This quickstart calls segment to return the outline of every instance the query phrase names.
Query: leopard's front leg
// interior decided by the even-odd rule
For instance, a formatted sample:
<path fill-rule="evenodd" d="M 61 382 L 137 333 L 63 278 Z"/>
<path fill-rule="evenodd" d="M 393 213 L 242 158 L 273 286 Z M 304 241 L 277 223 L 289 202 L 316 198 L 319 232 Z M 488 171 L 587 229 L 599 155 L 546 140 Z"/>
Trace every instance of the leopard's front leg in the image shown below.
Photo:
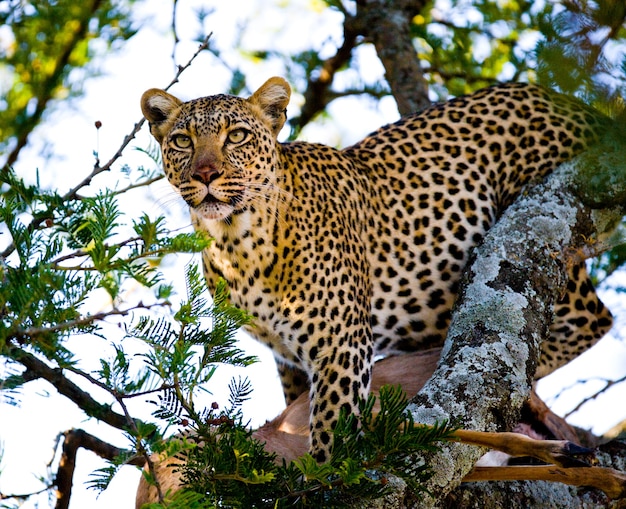
<path fill-rule="evenodd" d="M 313 359 L 311 363 L 312 373 L 311 372 L 310 415 L 311 454 L 320 464 L 329 460 L 333 443 L 333 431 L 342 410 L 349 414 L 358 413 L 358 403 L 361 398 L 366 398 L 369 392 L 373 359 L 373 349 L 369 324 L 362 324 L 363 326 L 343 337 L 341 341 Z"/>

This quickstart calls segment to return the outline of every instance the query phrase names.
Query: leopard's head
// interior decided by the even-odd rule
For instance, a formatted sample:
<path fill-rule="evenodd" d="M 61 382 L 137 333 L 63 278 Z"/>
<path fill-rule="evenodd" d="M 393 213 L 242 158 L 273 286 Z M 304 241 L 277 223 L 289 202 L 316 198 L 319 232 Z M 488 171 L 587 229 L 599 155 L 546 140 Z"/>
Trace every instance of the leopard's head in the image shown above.
<path fill-rule="evenodd" d="M 246 99 L 225 95 L 211 96 L 184 102 L 162 90 L 150 89 L 143 94 L 141 101 L 142 111 L 149 123 L 151 132 L 161 146 L 166 177 L 187 203 L 195 214 L 204 220 L 224 220 L 253 206 L 255 201 L 265 196 L 274 181 L 277 156 L 277 136 L 286 119 L 286 108 L 290 95 L 290 88 L 284 79 L 275 77 L 270 79 L 250 97 Z"/>

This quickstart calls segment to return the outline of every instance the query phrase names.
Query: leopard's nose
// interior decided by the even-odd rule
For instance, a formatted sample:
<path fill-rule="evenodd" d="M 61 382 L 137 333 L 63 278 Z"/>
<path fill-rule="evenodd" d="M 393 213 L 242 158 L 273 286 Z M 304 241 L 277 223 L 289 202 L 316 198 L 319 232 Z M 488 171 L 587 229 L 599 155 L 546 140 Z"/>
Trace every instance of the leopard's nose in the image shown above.
<path fill-rule="evenodd" d="M 194 171 L 192 177 L 200 181 L 206 185 L 208 185 L 220 176 L 222 174 L 213 166 L 201 166 Z"/>

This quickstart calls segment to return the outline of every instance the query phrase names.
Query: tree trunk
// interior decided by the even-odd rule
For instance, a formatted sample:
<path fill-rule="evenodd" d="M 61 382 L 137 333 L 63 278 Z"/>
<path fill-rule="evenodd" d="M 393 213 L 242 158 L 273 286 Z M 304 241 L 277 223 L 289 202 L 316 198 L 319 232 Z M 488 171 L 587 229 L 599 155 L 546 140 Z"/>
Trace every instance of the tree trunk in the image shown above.
<path fill-rule="evenodd" d="M 384 0 L 362 0 L 357 2 L 357 16 L 352 22 L 359 27 L 359 32 L 366 36 L 374 45 L 378 56 L 385 69 L 385 77 L 391 89 L 401 115 L 405 115 L 419 111 L 430 105 L 428 94 L 428 86 L 418 59 L 411 32 L 412 19 L 422 11 L 426 2 L 422 0 L 396 0 L 392 2 Z"/>
<path fill-rule="evenodd" d="M 509 430 L 518 418 L 521 405 L 528 396 L 539 355 L 541 342 L 546 335 L 554 301 L 567 283 L 566 265 L 597 254 L 610 247 L 613 228 L 624 216 L 626 181 L 626 149 L 617 130 L 606 135 L 601 145 L 559 168 L 543 183 L 537 185 L 518 198 L 488 233 L 469 261 L 439 366 L 429 381 L 414 399 L 413 414 L 417 422 L 431 424 L 437 421 L 453 420 L 466 429 L 485 431 Z M 528 482 L 502 483 L 474 483 L 457 488 L 484 450 L 458 443 L 446 443 L 441 451 L 423 458 L 435 471 L 426 488 L 436 497 L 425 496 L 421 501 L 403 489 L 398 490 L 395 504 L 388 501 L 386 507 L 582 507 L 586 502 L 592 507 L 616 507 L 601 492 L 577 489 L 554 483 Z M 589 169 L 602 184 L 603 205 L 596 200 L 591 209 L 587 193 L 579 191 L 589 186 Z M 624 447 L 600 459 L 612 467 L 612 461 L 622 456 L 620 470 L 623 466 Z"/>

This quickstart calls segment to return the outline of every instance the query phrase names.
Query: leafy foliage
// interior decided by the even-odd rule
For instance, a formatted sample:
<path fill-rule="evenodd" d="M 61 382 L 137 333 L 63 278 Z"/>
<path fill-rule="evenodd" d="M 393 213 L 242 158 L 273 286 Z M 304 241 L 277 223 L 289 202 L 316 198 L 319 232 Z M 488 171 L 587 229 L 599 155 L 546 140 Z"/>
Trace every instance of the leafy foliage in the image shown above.
<path fill-rule="evenodd" d="M 623 60 L 609 58 L 610 51 L 614 51 L 614 42 L 626 36 L 624 24 L 626 17 L 626 3 L 614 0 L 601 0 L 597 2 L 590 2 L 582 0 L 574 0 L 564 3 L 565 8 L 557 12 L 547 20 L 540 20 L 540 26 L 544 36 L 537 46 L 538 65 L 537 69 L 539 81 L 568 93 L 578 93 L 595 102 L 606 102 L 607 96 L 623 97 L 626 89 L 626 79 L 623 72 Z"/>
<path fill-rule="evenodd" d="M 223 283 L 219 284 L 214 303 L 210 304 L 206 298 L 207 291 L 197 266 L 189 265 L 186 276 L 189 299 L 181 303 L 177 312 L 154 319 L 142 315 L 128 332 L 128 336 L 144 341 L 150 348 L 143 356 L 144 368 L 136 378 L 129 377 L 131 363 L 127 355 L 121 348 L 117 348 L 113 361 L 101 360 L 101 368 L 97 373 L 97 380 L 123 400 L 148 393 L 156 394 L 154 416 L 159 421 L 165 421 L 165 426 L 182 426 L 196 437 L 216 423 L 232 422 L 233 418 L 225 415 L 238 416 L 241 404 L 250 396 L 251 388 L 246 380 L 233 381 L 230 386 L 231 408 L 215 417 L 216 407 L 198 408 L 193 397 L 200 391 L 205 391 L 219 363 L 244 366 L 254 362 L 254 358 L 246 355 L 235 346 L 235 332 L 249 321 L 251 316 L 228 303 L 228 291 Z M 133 449 L 143 454 L 150 450 L 157 451 L 165 457 L 174 456 L 189 449 L 194 449 L 196 440 L 188 442 L 177 437 L 164 443 L 157 425 L 129 422 L 128 437 Z M 98 471 L 92 482 L 92 487 L 104 490 L 117 470 L 130 458 L 128 454 L 113 459 L 110 465 Z M 209 318 L 212 325 L 202 323 L 202 317 Z"/>
<path fill-rule="evenodd" d="M 431 475 L 428 466 L 424 464 L 407 469 L 407 461 L 419 452 L 436 450 L 438 441 L 449 439 L 454 428 L 444 424 L 432 427 L 416 425 L 407 409 L 407 397 L 400 387 L 382 387 L 380 394 L 380 412 L 374 413 L 376 398 L 372 395 L 360 405 L 360 417 L 342 414 L 335 432 L 335 444 L 329 463 L 319 464 L 308 454 L 290 464 L 277 464 L 275 456 L 266 452 L 262 444 L 255 440 L 236 413 L 236 407 L 216 415 L 207 416 L 211 426 L 196 422 L 189 425 L 186 440 L 193 439 L 197 446 L 176 448 L 174 452 L 185 459 L 183 470 L 185 486 L 182 491 L 203 496 L 194 500 L 198 507 L 243 507 L 247 508 L 296 507 L 347 507 L 383 496 L 386 492 L 387 476 L 394 475 L 400 477 L 419 494 L 421 483 Z M 175 501 L 171 504 L 167 503 L 147 507 L 178 507 Z M 174 442 L 181 444 L 185 441 L 175 436 Z"/>
<path fill-rule="evenodd" d="M 27 185 L 9 169 L 0 175 L 1 189 L 0 216 L 12 241 L 5 251 L 1 271 L 0 304 L 2 324 L 0 350 L 10 356 L 13 348 L 27 346 L 53 359 L 69 361 L 71 355 L 62 347 L 62 341 L 72 334 L 93 332 L 97 330 L 96 322 L 109 315 L 126 314 L 130 311 L 115 307 L 99 315 L 82 315 L 81 306 L 99 288 L 105 289 L 114 304 L 124 286 L 130 279 L 150 288 L 157 288 L 157 295 L 162 298 L 169 294 L 168 286 L 158 287 L 162 277 L 152 259 L 184 248 L 196 253 L 209 244 L 203 235 L 181 234 L 173 236 L 162 226 L 162 217 L 153 222 L 145 216 L 135 223 L 134 229 L 139 235 L 118 242 L 112 241 L 119 232 L 123 220 L 114 194 L 106 193 L 78 200 L 63 200 L 59 194 Z M 158 304 L 167 304 L 163 299 Z"/>
<path fill-rule="evenodd" d="M 112 46 L 126 40 L 134 34 L 129 18 L 129 10 L 132 0 L 117 0 L 78 2 L 68 0 L 46 1 L 19 1 L 11 0 L 0 11 L 0 24 L 7 28 L 13 39 L 12 44 L 0 49 L 0 71 L 9 78 L 0 90 L 3 99 L 0 103 L 0 152 L 11 152 L 8 158 L 9 166 L 15 161 L 29 134 L 41 120 L 51 101 L 79 94 L 84 77 L 95 73 L 94 69 L 88 70 L 88 65 L 96 55 L 101 54 Z M 84 69 L 82 79 L 70 79 L 70 73 L 77 69 Z"/>
<path fill-rule="evenodd" d="M 200 252 L 210 243 L 207 237 L 193 233 L 174 233 L 166 229 L 164 217 L 153 219 L 145 214 L 136 220 L 127 220 L 118 205 L 119 194 L 110 191 L 98 192 L 94 196 L 62 195 L 24 182 L 9 168 L 0 173 L 0 208 L 5 244 L 0 267 L 0 321 L 0 352 L 3 357 L 4 377 L 0 381 L 4 402 L 17 402 L 22 384 L 43 376 L 90 415 L 126 430 L 131 449 L 94 474 L 91 486 L 102 489 L 135 451 L 145 451 L 151 441 L 158 440 L 161 435 L 158 425 L 133 419 L 128 412 L 126 400 L 149 393 L 175 391 L 177 396 L 186 395 L 185 408 L 193 408 L 193 393 L 214 374 L 216 363 L 230 361 L 244 366 L 254 360 L 233 347 L 234 331 L 249 320 L 248 314 L 230 307 L 226 286 L 220 284 L 215 307 L 208 300 L 200 272 L 196 266 L 190 266 L 187 272 L 189 295 L 177 312 L 167 312 L 171 305 L 172 285 L 163 283 L 161 261 L 168 253 Z M 171 355 L 144 355 L 142 365 L 120 345 L 112 343 L 113 357 L 100 359 L 100 368 L 92 373 L 83 371 L 66 342 L 75 335 L 101 335 L 105 320 L 135 313 L 149 313 L 161 308 L 160 319 L 152 319 L 145 315 L 140 316 L 129 335 L 139 339 L 142 332 L 149 335 L 148 343 L 163 354 L 169 344 L 173 345 Z M 108 392 L 124 411 L 122 417 L 87 395 L 65 377 L 60 370 L 69 371 Z M 125 290 L 133 282 L 152 291 L 152 303 L 127 302 Z M 103 289 L 109 295 L 108 303 L 96 314 L 85 312 L 87 301 L 97 297 Z M 195 362 L 196 370 L 185 369 L 185 362 Z M 202 322 L 203 317 L 216 325 L 213 329 Z"/>
<path fill-rule="evenodd" d="M 255 361 L 254 357 L 248 356 L 235 346 L 235 333 L 242 326 L 250 322 L 251 316 L 228 303 L 228 290 L 223 281 L 218 284 L 212 306 L 206 298 L 206 288 L 197 266 L 191 264 L 187 271 L 187 284 L 189 299 L 181 304 L 179 310 L 173 315 L 174 323 L 161 316 L 155 320 L 144 316 L 128 334 L 144 341 L 150 348 L 144 356 L 147 369 L 159 380 L 164 392 L 159 397 L 159 409 L 154 416 L 173 422 L 178 422 L 184 418 L 200 422 L 208 416 L 207 411 L 197 412 L 194 403 L 194 393 L 204 389 L 204 385 L 209 382 L 215 371 L 216 364 L 223 363 L 244 367 Z M 244 392 L 250 392 L 245 383 L 235 387 L 235 402 L 245 400 Z M 210 327 L 200 320 L 204 317 L 210 319 Z"/>
<path fill-rule="evenodd" d="M 412 28 L 422 65 L 433 90 L 442 96 L 463 94 L 499 81 L 536 81 L 567 93 L 582 96 L 589 102 L 605 103 L 615 97 L 623 97 L 626 87 L 622 60 L 609 57 L 616 45 L 624 42 L 626 13 L 623 1 L 603 0 L 595 3 L 582 0 L 555 2 L 503 2 L 492 0 L 465 1 L 456 0 L 450 8 L 440 9 L 428 9 L 414 18 Z"/>

